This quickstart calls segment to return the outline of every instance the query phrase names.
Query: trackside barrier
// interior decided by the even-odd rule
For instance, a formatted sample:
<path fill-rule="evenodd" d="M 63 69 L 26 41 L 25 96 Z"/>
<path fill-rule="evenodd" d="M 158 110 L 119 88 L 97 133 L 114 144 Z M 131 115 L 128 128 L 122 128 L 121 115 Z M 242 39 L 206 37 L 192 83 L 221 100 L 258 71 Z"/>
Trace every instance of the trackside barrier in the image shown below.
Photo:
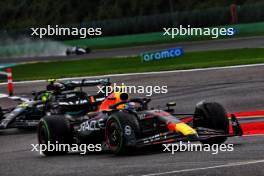
<path fill-rule="evenodd" d="M 12 72 L 12 68 L 7 68 L 6 72 L 0 72 L 0 75 L 4 75 L 7 76 L 8 83 L 7 86 L 9 96 L 12 96 L 14 92 L 13 89 L 13 81 Z"/>

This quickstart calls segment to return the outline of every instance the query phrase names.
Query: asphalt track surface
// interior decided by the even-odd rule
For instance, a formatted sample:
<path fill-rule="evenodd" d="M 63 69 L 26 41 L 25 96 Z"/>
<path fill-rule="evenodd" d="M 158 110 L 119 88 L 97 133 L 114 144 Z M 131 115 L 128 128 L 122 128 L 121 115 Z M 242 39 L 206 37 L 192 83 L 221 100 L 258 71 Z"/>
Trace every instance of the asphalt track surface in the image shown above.
<path fill-rule="evenodd" d="M 210 152 L 176 152 L 173 156 L 172 154 L 159 151 L 147 150 L 140 151 L 132 155 L 117 157 L 110 153 L 92 153 L 84 155 L 76 154 L 69 154 L 64 156 L 48 157 L 41 156 L 36 152 L 31 152 L 31 144 L 37 143 L 36 135 L 34 131 L 23 131 L 14 129 L 10 129 L 5 131 L 0 131 L 0 175 L 24 175 L 28 176 L 39 175 L 61 175 L 65 176 L 80 175 L 141 175 L 156 174 L 189 176 L 200 175 L 250 176 L 263 176 L 264 172 L 263 168 L 264 164 L 264 136 L 240 137 L 231 138 L 226 142 L 234 144 L 234 152 L 221 152 L 215 155 Z M 256 66 L 252 67 L 186 72 L 167 73 L 151 75 L 140 75 L 117 77 L 111 78 L 112 82 L 122 83 L 123 82 L 129 85 L 168 85 L 168 93 L 163 95 L 153 95 L 153 100 L 152 105 L 156 107 L 162 106 L 168 101 L 174 100 L 178 103 L 176 108 L 178 112 L 193 112 L 195 104 L 200 100 L 217 101 L 224 105 L 229 112 L 260 110 L 264 109 L 264 66 Z M 28 96 L 30 91 L 43 89 L 44 83 L 15 84 L 16 95 L 21 95 Z M 1 98 L 0 105 L 5 107 L 11 106 L 11 102 Z M 0 92 L 6 92 L 6 85 L 0 85 Z"/>
<path fill-rule="evenodd" d="M 76 60 L 82 59 L 101 58 L 123 57 L 140 55 L 141 53 L 160 50 L 165 49 L 177 47 L 183 47 L 185 52 L 194 51 L 200 51 L 219 50 L 226 49 L 249 48 L 253 48 L 264 47 L 264 37 L 260 36 L 256 37 L 238 38 L 231 39 L 202 41 L 188 42 L 180 42 L 176 43 L 162 44 L 142 46 L 121 48 L 98 50 L 93 51 L 89 54 L 80 56 L 62 56 L 34 57 L 12 58 L 0 58 L 0 64 L 11 63 L 19 63 L 34 62 L 53 61 Z"/>

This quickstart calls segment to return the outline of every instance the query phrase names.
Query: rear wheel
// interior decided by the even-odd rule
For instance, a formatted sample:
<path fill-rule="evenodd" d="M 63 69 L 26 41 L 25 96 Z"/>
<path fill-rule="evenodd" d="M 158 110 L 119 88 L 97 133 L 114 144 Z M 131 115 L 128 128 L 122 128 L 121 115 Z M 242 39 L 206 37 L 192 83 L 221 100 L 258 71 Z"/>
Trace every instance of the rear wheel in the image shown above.
<path fill-rule="evenodd" d="M 140 130 L 138 121 L 135 115 L 129 113 L 121 112 L 117 112 L 113 114 L 112 114 L 108 120 L 106 124 L 105 134 L 106 140 L 106 142 L 110 150 L 114 152 L 114 153 L 118 155 L 127 153 L 135 148 L 136 139 L 138 138 L 140 134 Z"/>
<path fill-rule="evenodd" d="M 211 103 L 204 103 L 197 106 L 196 108 L 194 117 L 193 122 L 194 127 L 203 127 L 211 129 L 223 131 L 223 134 L 229 135 L 229 120 L 226 111 L 223 106 L 218 103 L 214 102 L 209 102 Z M 227 137 L 225 136 L 221 136 L 219 137 L 215 137 L 200 141 L 203 143 L 208 144 L 220 144 L 226 141 Z"/>
<path fill-rule="evenodd" d="M 48 155 L 46 156 L 55 155 L 59 155 L 67 153 L 69 150 L 73 140 L 73 133 L 69 120 L 67 119 L 63 116 L 48 116 L 41 119 L 38 126 L 38 138 L 39 144 L 44 144 L 47 148 L 50 143 L 50 149 L 46 148 L 43 150 L 43 154 Z M 55 150 L 57 149 L 53 147 L 59 144 L 66 144 L 65 147 L 64 146 L 62 150 Z"/>

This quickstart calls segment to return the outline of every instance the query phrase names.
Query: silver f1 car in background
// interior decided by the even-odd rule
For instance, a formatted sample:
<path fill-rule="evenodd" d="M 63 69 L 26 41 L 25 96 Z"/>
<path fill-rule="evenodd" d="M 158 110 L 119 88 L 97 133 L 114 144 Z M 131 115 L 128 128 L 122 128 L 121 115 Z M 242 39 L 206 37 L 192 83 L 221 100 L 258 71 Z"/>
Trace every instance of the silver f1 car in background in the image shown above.
<path fill-rule="evenodd" d="M 91 50 L 90 48 L 83 48 L 75 46 L 74 47 L 68 48 L 67 47 L 66 54 L 67 56 L 74 55 L 83 55 L 88 54 L 92 51 Z"/>

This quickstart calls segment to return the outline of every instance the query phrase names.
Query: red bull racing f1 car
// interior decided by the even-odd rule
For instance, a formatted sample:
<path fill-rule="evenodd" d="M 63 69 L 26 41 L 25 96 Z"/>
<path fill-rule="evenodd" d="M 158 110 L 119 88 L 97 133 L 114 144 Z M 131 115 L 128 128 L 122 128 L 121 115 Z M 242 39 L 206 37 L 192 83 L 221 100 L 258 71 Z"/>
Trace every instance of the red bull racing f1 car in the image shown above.
<path fill-rule="evenodd" d="M 123 154 L 136 148 L 152 145 L 156 145 L 181 141 L 198 141 L 209 144 L 219 144 L 224 142 L 229 137 L 237 135 L 242 135 L 242 131 L 238 122 L 234 116 L 232 119 L 232 123 L 230 123 L 225 110 L 220 104 L 213 102 L 201 102 L 196 105 L 196 109 L 192 116 L 191 121 L 185 123 L 183 118 L 177 118 L 184 114 L 176 114 L 172 108 L 176 103 L 167 103 L 168 108 L 163 110 L 150 108 L 147 106 L 151 99 L 141 98 L 128 98 L 127 93 L 119 93 L 115 92 L 105 99 L 100 106 L 99 110 L 80 117 L 62 116 L 59 119 L 56 115 L 42 118 L 39 124 L 38 131 L 38 138 L 39 144 L 89 144 L 103 144 L 105 150 L 109 150 L 116 154 Z M 66 153 L 69 151 L 50 151 L 46 150 L 42 152 L 46 155 L 53 155 Z M 229 128 L 233 128 L 233 134 L 229 134 Z"/>

